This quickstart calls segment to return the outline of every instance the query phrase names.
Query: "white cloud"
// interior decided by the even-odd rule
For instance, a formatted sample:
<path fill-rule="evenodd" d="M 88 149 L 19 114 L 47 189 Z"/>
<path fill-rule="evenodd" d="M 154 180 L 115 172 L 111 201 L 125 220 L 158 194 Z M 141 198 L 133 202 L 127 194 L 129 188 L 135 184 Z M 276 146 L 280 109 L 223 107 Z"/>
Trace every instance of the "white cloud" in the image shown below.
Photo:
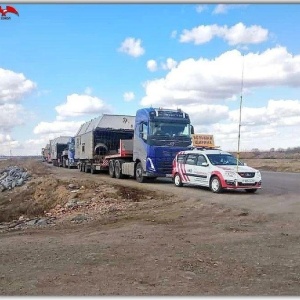
<path fill-rule="evenodd" d="M 0 154 L 9 155 L 11 154 L 9 152 L 13 146 L 18 144 L 13 139 L 10 134 L 15 127 L 22 125 L 25 121 L 31 114 L 30 112 L 26 112 L 23 106 L 19 104 L 23 97 L 24 97 L 31 92 L 36 88 L 36 84 L 30 80 L 25 77 L 23 73 L 16 73 L 10 70 L 0 68 Z"/>
<path fill-rule="evenodd" d="M 87 87 L 84 92 L 85 94 L 90 95 L 92 94 L 92 88 L 91 87 Z"/>
<path fill-rule="evenodd" d="M 196 45 L 202 44 L 206 43 L 210 41 L 215 37 L 219 37 L 227 41 L 230 45 L 247 44 L 255 44 L 263 42 L 267 40 L 268 36 L 268 30 L 256 25 L 251 26 L 247 28 L 243 23 L 239 23 L 229 28 L 227 26 L 209 25 L 201 25 L 190 30 L 184 30 L 180 36 L 180 42 L 185 43 L 192 42 Z"/>
<path fill-rule="evenodd" d="M 177 34 L 177 31 L 175 30 L 174 29 L 171 33 L 171 38 L 176 38 Z"/>
<path fill-rule="evenodd" d="M 19 104 L 10 104 L 6 103 L 8 104 L 0 105 L 0 131 L 7 132 L 11 130 L 13 128 L 19 125 L 23 124 L 26 112 L 25 111 L 23 107 Z"/>
<path fill-rule="evenodd" d="M 0 145 L 8 142 L 12 141 L 12 139 L 10 135 L 8 134 L 0 133 Z M 0 151 L 0 154 L 1 155 L 4 155 L 2 154 L 1 153 Z"/>
<path fill-rule="evenodd" d="M 196 10 L 198 13 L 202 13 L 203 11 L 207 10 L 207 5 L 197 5 L 196 8 Z"/>
<path fill-rule="evenodd" d="M 191 58 L 180 62 L 177 67 L 172 69 L 164 78 L 157 79 L 149 81 L 144 84 L 146 95 L 142 98 L 141 103 L 144 106 L 186 105 L 195 103 L 202 104 L 209 103 L 211 104 L 235 97 L 240 94 L 242 69 L 244 63 L 244 88 L 245 92 L 249 92 L 252 88 L 272 86 L 281 86 L 300 87 L 300 55 L 293 55 L 287 52 L 286 48 L 282 47 L 277 47 L 260 53 L 250 53 L 244 56 L 237 50 L 228 51 L 218 57 L 214 58 L 210 60 L 201 58 L 197 60 Z"/>
<path fill-rule="evenodd" d="M 154 60 L 148 60 L 147 62 L 147 66 L 148 70 L 151 70 L 149 71 L 153 72 L 157 70 L 157 62 Z"/>
<path fill-rule="evenodd" d="M 133 92 L 125 92 L 123 95 L 123 97 L 126 102 L 129 102 L 135 99 L 135 96 Z"/>
<path fill-rule="evenodd" d="M 231 9 L 238 9 L 247 7 L 247 4 L 220 4 L 216 6 L 212 13 L 215 14 L 225 14 Z"/>
<path fill-rule="evenodd" d="M 248 44 L 257 44 L 266 41 L 268 37 L 268 30 L 263 28 L 260 26 L 254 25 L 247 28 L 243 23 L 239 23 L 229 28 L 224 28 L 224 33 L 221 33 L 221 35 L 224 39 L 224 40 L 228 41 L 229 45 Z"/>
<path fill-rule="evenodd" d="M 67 117 L 76 117 L 91 114 L 100 114 L 104 112 L 110 112 L 110 108 L 104 102 L 104 101 L 96 97 L 93 97 L 89 95 L 83 95 L 73 94 L 67 96 L 67 102 L 61 105 L 54 107 L 58 113 L 58 120 L 62 120 Z"/>
<path fill-rule="evenodd" d="M 59 136 L 74 136 L 80 127 L 84 122 L 80 121 L 77 122 L 73 121 L 68 121 L 70 122 L 64 121 L 55 121 L 53 122 L 40 122 L 33 130 L 34 134 L 36 134 L 49 135 L 49 139 Z"/>
<path fill-rule="evenodd" d="M 246 125 L 256 126 L 265 125 L 276 127 L 277 126 L 289 126 L 300 125 L 300 100 L 276 100 L 270 99 L 265 107 L 255 108 L 246 107 L 242 108 L 242 123 Z M 238 122 L 239 114 L 239 110 L 235 110 L 230 112 L 230 119 L 234 122 Z"/>
<path fill-rule="evenodd" d="M 165 61 L 167 62 L 162 64 L 162 68 L 165 70 L 170 70 L 176 67 L 178 63 L 173 59 L 171 58 L 169 58 Z"/>
<path fill-rule="evenodd" d="M 27 94 L 31 92 L 36 88 L 36 84 L 30 80 L 25 77 L 23 73 L 16 73 L 10 70 L 0 68 L 0 105 L 6 103 L 15 103 L 21 99 Z"/>
<path fill-rule="evenodd" d="M 228 9 L 229 9 L 229 5 L 224 4 L 221 4 L 217 5 L 213 11 L 213 14 L 223 14 L 227 13 Z"/>
<path fill-rule="evenodd" d="M 134 57 L 138 57 L 144 54 L 145 52 L 144 48 L 141 45 L 141 40 L 130 37 L 128 38 L 126 38 L 122 43 L 119 49 L 118 50 L 127 54 Z"/>

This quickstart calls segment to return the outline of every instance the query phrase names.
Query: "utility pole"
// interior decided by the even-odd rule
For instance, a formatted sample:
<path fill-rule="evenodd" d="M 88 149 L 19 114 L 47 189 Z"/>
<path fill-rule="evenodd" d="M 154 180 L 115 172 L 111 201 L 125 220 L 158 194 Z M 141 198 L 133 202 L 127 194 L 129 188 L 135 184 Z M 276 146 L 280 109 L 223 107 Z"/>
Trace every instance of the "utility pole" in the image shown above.
<path fill-rule="evenodd" d="M 244 54 L 242 54 L 242 72 L 241 89 L 240 102 L 239 113 L 239 117 L 238 134 L 238 141 L 237 158 L 237 171 L 238 173 L 238 169 L 240 154 L 240 142 L 241 124 L 241 118 L 242 108 L 243 94 L 244 76 Z"/>

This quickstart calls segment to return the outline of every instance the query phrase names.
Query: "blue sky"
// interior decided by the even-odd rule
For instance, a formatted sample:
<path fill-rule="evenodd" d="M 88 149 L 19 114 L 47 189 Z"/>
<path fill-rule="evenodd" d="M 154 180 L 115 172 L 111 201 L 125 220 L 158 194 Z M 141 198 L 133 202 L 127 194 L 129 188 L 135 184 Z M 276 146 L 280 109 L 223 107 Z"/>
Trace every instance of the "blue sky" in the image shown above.
<path fill-rule="evenodd" d="M 82 123 L 105 113 L 134 115 L 137 109 L 148 106 L 171 108 L 179 107 L 190 114 L 196 132 L 214 134 L 216 143 L 226 150 L 236 150 L 237 146 L 239 108 L 241 95 L 243 99 L 241 138 L 241 150 L 300 147 L 300 138 L 298 132 L 300 125 L 300 44 L 298 40 L 300 25 L 300 4 L 168 4 L 16 4 L 11 5 L 19 12 L 19 16 L 9 13 L 10 20 L 0 19 L 1 36 L 0 47 L 0 155 L 38 155 L 49 140 L 61 135 L 74 135 Z M 9 4 L 3 3 L 2 8 Z"/>

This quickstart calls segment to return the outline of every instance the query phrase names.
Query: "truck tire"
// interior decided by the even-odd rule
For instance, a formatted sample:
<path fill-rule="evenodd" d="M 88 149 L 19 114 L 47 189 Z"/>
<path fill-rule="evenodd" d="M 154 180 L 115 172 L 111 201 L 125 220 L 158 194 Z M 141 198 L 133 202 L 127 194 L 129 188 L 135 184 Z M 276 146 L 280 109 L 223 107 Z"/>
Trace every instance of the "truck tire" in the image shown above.
<path fill-rule="evenodd" d="M 146 181 L 146 177 L 144 176 L 143 175 L 143 169 L 142 164 L 143 163 L 139 162 L 136 167 L 135 178 L 136 176 L 136 181 L 140 183 L 142 183 Z"/>
<path fill-rule="evenodd" d="M 111 160 L 109 162 L 109 174 L 111 178 L 114 178 L 115 176 L 115 169 L 114 162 L 115 161 Z"/>
<path fill-rule="evenodd" d="M 115 177 L 118 179 L 122 179 L 124 177 L 122 173 L 122 165 L 121 161 L 117 160 L 116 159 L 115 166 Z"/>

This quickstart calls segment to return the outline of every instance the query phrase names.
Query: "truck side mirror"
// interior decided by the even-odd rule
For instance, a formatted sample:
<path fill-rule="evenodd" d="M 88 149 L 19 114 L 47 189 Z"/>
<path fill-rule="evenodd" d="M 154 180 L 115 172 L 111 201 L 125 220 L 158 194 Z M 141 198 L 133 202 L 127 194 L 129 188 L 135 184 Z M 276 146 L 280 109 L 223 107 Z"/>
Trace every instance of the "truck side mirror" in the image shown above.
<path fill-rule="evenodd" d="M 191 134 L 194 134 L 194 128 L 192 124 L 191 127 Z"/>

